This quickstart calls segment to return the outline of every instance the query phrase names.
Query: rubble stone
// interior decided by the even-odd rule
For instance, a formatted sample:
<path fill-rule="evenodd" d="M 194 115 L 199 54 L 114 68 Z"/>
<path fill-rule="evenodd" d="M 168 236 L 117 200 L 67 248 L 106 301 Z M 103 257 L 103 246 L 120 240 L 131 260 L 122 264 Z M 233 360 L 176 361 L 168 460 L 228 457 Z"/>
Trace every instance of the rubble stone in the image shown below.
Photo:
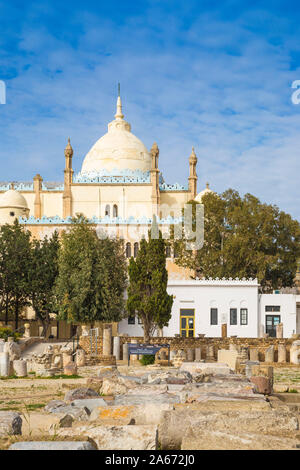
<path fill-rule="evenodd" d="M 0 411 L 0 436 L 15 435 L 21 435 L 22 433 L 22 419 L 19 413 L 8 411 Z"/>
<path fill-rule="evenodd" d="M 70 390 L 65 394 L 64 400 L 67 402 L 71 402 L 75 400 L 91 398 L 92 397 L 99 397 L 99 394 L 92 389 L 81 387 L 83 388 L 78 388 Z"/>

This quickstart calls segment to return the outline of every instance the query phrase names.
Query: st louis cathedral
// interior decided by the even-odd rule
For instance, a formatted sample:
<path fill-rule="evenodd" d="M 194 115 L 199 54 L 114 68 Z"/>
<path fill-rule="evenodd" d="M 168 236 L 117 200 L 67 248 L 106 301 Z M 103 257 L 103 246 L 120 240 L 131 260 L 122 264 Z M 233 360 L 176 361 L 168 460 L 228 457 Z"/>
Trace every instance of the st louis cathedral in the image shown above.
<path fill-rule="evenodd" d="M 138 241 L 149 230 L 154 213 L 162 229 L 180 216 L 184 204 L 193 199 L 201 202 L 202 195 L 211 190 L 207 187 L 197 195 L 197 158 L 193 148 L 189 160 L 189 175 L 186 187 L 176 184 L 166 184 L 159 168 L 159 149 L 155 142 L 149 152 L 145 146 L 131 131 L 131 125 L 124 119 L 120 94 L 118 95 L 115 119 L 108 124 L 108 131 L 92 147 L 84 158 L 81 171 L 75 175 L 72 166 L 73 149 L 69 138 L 64 152 L 65 158 L 64 183 L 45 182 L 40 174 L 35 175 L 32 182 L 4 183 L 0 184 L 0 224 L 11 223 L 17 218 L 21 224 L 25 224 L 35 237 L 40 238 L 50 234 L 55 230 L 60 231 L 70 224 L 72 218 L 81 213 L 94 225 L 125 239 L 127 257 L 135 256 L 138 249 Z M 170 271 L 179 270 L 172 261 L 172 254 L 169 253 L 168 267 Z"/>

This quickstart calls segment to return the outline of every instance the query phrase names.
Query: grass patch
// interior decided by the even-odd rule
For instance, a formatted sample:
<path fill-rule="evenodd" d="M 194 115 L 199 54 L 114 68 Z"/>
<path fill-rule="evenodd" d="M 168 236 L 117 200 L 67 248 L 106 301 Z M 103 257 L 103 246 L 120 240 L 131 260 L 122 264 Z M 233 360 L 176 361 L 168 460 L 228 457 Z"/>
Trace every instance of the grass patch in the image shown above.
<path fill-rule="evenodd" d="M 45 406 L 45 404 L 43 403 L 39 403 L 35 404 L 27 404 L 26 407 L 29 411 L 33 411 L 37 409 L 44 408 Z"/>
<path fill-rule="evenodd" d="M 76 374 L 68 376 L 68 375 L 63 374 L 52 376 L 47 377 L 41 376 L 36 376 L 35 373 L 31 374 L 32 373 L 28 373 L 32 375 L 25 377 L 18 377 L 15 375 L 10 376 L 6 377 L 0 377 L 0 380 L 5 380 L 16 379 L 20 380 L 33 379 L 44 379 L 48 380 L 62 379 L 80 379 L 84 377 L 82 376 L 76 375 Z"/>
<path fill-rule="evenodd" d="M 59 375 L 58 375 L 47 377 L 36 376 L 37 379 L 48 379 L 52 380 L 61 379 L 80 379 L 84 377 L 75 374 L 73 375 L 69 375 L 61 374 Z"/>
<path fill-rule="evenodd" d="M 0 411 L 19 411 L 19 408 L 17 407 L 9 407 L 5 408 L 0 408 Z"/>
<path fill-rule="evenodd" d="M 298 390 L 292 388 L 288 390 L 288 393 L 298 393 Z"/>

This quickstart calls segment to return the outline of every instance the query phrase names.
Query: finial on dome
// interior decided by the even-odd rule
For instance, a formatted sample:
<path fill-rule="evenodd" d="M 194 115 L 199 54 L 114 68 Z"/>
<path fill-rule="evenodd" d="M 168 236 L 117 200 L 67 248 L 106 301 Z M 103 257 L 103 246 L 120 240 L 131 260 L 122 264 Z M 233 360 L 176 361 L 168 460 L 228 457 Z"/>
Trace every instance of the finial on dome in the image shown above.
<path fill-rule="evenodd" d="M 118 91 L 117 106 L 117 110 L 115 116 L 116 119 L 120 119 L 123 120 L 124 116 L 122 112 L 122 104 L 120 94 L 120 83 L 118 83 Z"/>
<path fill-rule="evenodd" d="M 209 183 L 207 181 L 206 184 L 206 188 L 209 189 L 211 189 L 209 187 Z"/>

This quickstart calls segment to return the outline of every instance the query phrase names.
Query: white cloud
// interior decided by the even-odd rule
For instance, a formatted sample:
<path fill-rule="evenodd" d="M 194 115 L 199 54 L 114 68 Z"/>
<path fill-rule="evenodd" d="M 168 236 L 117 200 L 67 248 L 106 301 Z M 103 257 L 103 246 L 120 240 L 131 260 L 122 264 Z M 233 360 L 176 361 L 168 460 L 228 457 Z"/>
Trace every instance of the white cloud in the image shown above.
<path fill-rule="evenodd" d="M 300 173 L 298 131 L 300 124 L 300 108 L 291 103 L 291 82 L 300 78 L 300 71 L 290 70 L 290 37 L 282 36 L 280 45 L 276 46 L 266 38 L 252 31 L 246 16 L 230 22 L 221 21 L 216 14 L 203 14 L 187 27 L 179 19 L 160 17 L 158 5 L 154 10 L 149 7 L 148 16 L 133 18 L 120 26 L 91 14 L 74 15 L 74 26 L 80 23 L 81 27 L 74 43 L 48 31 L 45 26 L 31 28 L 26 22 L 20 32 L 19 57 L 12 62 L 17 69 L 16 77 L 7 81 L 8 104 L 1 108 L 0 157 L 4 165 L 1 180 L 29 180 L 38 172 L 47 180 L 63 180 L 64 148 L 69 134 L 75 151 L 74 168 L 79 171 L 84 156 L 96 140 L 106 132 L 107 123 L 113 119 L 116 95 L 116 85 L 120 80 L 126 119 L 131 122 L 133 132 L 144 141 L 148 148 L 157 140 L 160 148 L 160 165 L 167 182 L 187 183 L 189 155 L 194 144 L 198 158 L 199 191 L 209 180 L 212 188 L 220 192 L 231 186 L 242 193 L 251 192 L 267 202 L 272 203 L 300 218 L 298 183 Z"/>

